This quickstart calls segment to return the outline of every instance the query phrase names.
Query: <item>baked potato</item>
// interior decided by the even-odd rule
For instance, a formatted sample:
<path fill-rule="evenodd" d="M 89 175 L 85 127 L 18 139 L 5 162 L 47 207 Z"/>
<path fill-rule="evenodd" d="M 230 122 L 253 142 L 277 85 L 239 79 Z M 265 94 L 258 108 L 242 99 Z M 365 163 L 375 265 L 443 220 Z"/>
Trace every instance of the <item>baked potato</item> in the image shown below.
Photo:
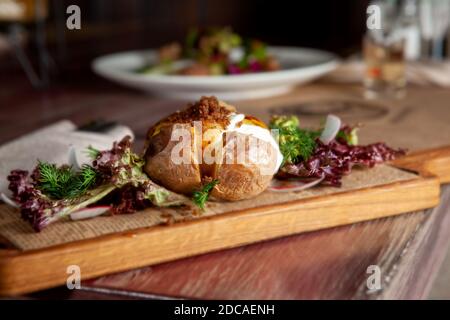
<path fill-rule="evenodd" d="M 281 164 L 282 158 L 278 145 L 265 124 L 256 118 L 237 113 L 234 107 L 213 97 L 202 97 L 199 101 L 188 106 L 185 110 L 177 112 L 162 120 L 149 129 L 147 136 L 145 150 L 145 172 L 156 182 L 173 191 L 189 195 L 201 188 L 204 181 L 218 180 L 219 182 L 211 192 L 212 198 L 232 201 L 244 199 L 253 197 L 265 190 Z"/>

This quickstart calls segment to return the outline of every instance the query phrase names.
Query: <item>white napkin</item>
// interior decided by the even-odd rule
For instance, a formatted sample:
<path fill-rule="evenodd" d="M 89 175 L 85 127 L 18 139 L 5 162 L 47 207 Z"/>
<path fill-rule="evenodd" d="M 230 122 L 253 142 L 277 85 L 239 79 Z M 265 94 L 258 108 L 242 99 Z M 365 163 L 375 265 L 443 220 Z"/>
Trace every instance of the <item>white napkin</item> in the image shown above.
<path fill-rule="evenodd" d="M 443 62 L 406 62 L 406 75 L 409 83 L 417 85 L 429 86 L 450 87 L 450 61 Z M 328 81 L 350 83 L 361 83 L 363 80 L 365 68 L 364 61 L 359 60 L 345 62 L 334 71 L 328 74 L 324 79 Z"/>
<path fill-rule="evenodd" d="M 68 162 L 68 155 L 71 144 L 75 148 L 78 160 L 80 164 L 89 161 L 85 151 L 88 145 L 98 149 L 110 149 L 114 141 L 118 141 L 128 134 L 133 138 L 133 133 L 128 127 L 122 126 L 117 126 L 104 133 L 96 133 L 84 131 L 76 131 L 76 125 L 67 120 L 61 121 L 28 134 L 10 142 L 0 146 L 0 191 L 9 195 L 7 177 L 10 171 L 16 169 L 20 169 L 31 170 L 35 167 L 37 159 L 54 163 L 60 165 Z"/>

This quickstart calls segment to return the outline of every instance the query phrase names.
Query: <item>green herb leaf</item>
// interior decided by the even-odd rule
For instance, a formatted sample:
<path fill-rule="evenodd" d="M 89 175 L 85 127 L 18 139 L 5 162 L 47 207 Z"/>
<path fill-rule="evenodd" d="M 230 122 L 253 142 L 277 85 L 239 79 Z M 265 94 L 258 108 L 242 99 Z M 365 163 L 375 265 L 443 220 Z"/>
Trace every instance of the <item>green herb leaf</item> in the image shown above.
<path fill-rule="evenodd" d="M 339 131 L 336 137 L 344 139 L 348 144 L 354 146 L 358 145 L 358 133 L 357 135 L 359 128 L 357 127 L 350 129 L 350 132 L 342 130 Z"/>
<path fill-rule="evenodd" d="M 90 165 L 83 165 L 79 172 L 75 172 L 71 166 L 64 165 L 66 166 L 57 167 L 56 165 L 40 161 L 37 166 L 38 174 L 38 182 L 37 186 L 44 194 L 53 199 L 60 199 L 77 197 L 84 193 L 95 184 L 97 177 L 96 171 Z"/>
<path fill-rule="evenodd" d="M 279 137 L 279 144 L 280 150 L 283 155 L 283 164 L 290 163 L 296 163 L 307 160 L 311 156 L 314 151 L 316 144 L 315 140 L 320 135 L 320 131 L 312 131 L 304 130 L 299 128 L 299 121 L 297 117 L 293 116 L 274 116 L 270 123 L 270 128 L 273 129 L 278 130 Z"/>
<path fill-rule="evenodd" d="M 88 146 L 87 151 L 86 149 L 86 154 L 93 160 L 95 160 L 98 156 L 100 153 L 100 151 L 91 146 Z"/>
<path fill-rule="evenodd" d="M 67 193 L 69 198 L 73 198 L 77 197 L 82 194 L 83 194 L 89 189 L 96 183 L 97 175 L 96 171 L 91 166 L 84 164 L 82 167 L 80 172 L 75 176 L 73 181 L 68 187 Z"/>
<path fill-rule="evenodd" d="M 192 200 L 197 206 L 203 210 L 206 202 L 212 189 L 219 183 L 219 180 L 213 180 L 202 187 L 202 189 L 198 191 L 195 191 L 192 196 Z"/>

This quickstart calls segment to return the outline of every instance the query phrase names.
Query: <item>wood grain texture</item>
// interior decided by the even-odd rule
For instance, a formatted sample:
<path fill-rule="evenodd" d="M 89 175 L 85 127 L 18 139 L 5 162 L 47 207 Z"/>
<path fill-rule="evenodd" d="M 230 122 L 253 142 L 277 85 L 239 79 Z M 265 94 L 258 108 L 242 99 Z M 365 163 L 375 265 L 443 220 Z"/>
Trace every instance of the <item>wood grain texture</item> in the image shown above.
<path fill-rule="evenodd" d="M 123 232 L 184 221 L 200 219 L 232 212 L 241 211 L 257 207 L 272 206 L 278 204 L 284 204 L 303 199 L 316 197 L 343 192 L 350 192 L 365 188 L 373 187 L 417 178 L 417 174 L 408 172 L 384 165 L 380 165 L 368 170 L 355 169 L 352 174 L 343 177 L 343 184 L 340 188 L 330 187 L 316 187 L 297 193 L 281 193 L 265 192 L 251 199 L 234 202 L 222 202 L 212 201 L 207 203 L 205 210 L 201 214 L 184 210 L 164 208 L 149 208 L 131 215 L 122 215 L 102 217 L 78 221 L 61 221 L 53 224 L 39 233 L 34 232 L 29 223 L 21 219 L 17 211 L 9 207 L 0 207 L 0 233 L 16 248 L 23 251 L 41 249 L 72 242 L 100 237 L 104 235 Z"/>
<path fill-rule="evenodd" d="M 399 158 L 393 162 L 396 167 L 413 170 L 418 170 L 422 172 L 427 172 L 433 175 L 437 176 L 442 184 L 446 183 L 450 183 L 450 148 L 442 147 L 426 150 L 417 151 L 409 154 L 408 157 Z"/>
<path fill-rule="evenodd" d="M 92 281 L 86 281 L 82 286 L 119 289 L 126 291 L 167 295 L 177 297 L 208 299 L 345 299 L 366 297 L 361 288 L 367 278 L 366 270 L 369 265 L 379 265 L 384 255 L 391 259 L 398 250 L 402 250 L 410 234 L 414 231 L 410 223 L 411 217 L 403 215 L 395 218 L 384 219 L 356 224 L 349 227 L 342 227 L 309 233 L 268 242 L 201 256 L 100 278 Z M 385 261 L 382 275 L 391 268 L 392 262 Z M 413 218 L 417 223 L 423 217 L 417 216 Z M 396 237 L 395 233 L 402 233 L 402 237 Z"/>
<path fill-rule="evenodd" d="M 172 225 L 135 230 L 122 234 L 115 234 L 43 249 L 12 253 L 0 257 L 0 294 L 18 294 L 38 290 L 65 283 L 67 276 L 66 270 L 68 265 L 78 265 L 83 272 L 83 277 L 88 278 L 147 265 L 168 261 L 225 248 L 229 248 L 264 240 L 315 230 L 384 217 L 432 207 L 438 204 L 439 196 L 439 180 L 433 177 L 424 177 L 380 186 L 300 200 L 286 204 L 270 205 Z"/>
<path fill-rule="evenodd" d="M 96 289 L 100 288 L 125 295 L 139 293 L 140 297 L 150 299 L 156 295 L 198 299 L 383 299 L 387 298 L 414 299 L 424 299 L 435 274 L 435 266 L 439 266 L 442 255 L 443 238 L 447 242 L 450 223 L 447 203 L 444 207 L 359 223 L 351 225 L 297 235 L 271 241 L 199 256 L 103 277 L 83 282 L 84 290 Z M 366 269 L 371 265 L 380 266 L 382 281 L 381 291 L 371 292 L 367 290 L 366 283 L 369 275 Z M 445 194 L 448 199 L 450 193 L 448 186 Z M 434 242 L 440 238 L 440 243 Z"/>
<path fill-rule="evenodd" d="M 439 257 L 445 254 L 450 233 L 441 232 L 448 229 L 448 221 L 434 210 L 427 213 L 419 212 L 293 236 L 243 247 L 213 253 L 101 278 L 85 283 L 86 289 L 111 286 L 124 294 L 137 290 L 150 293 L 164 293 L 175 296 L 212 298 L 219 297 L 342 298 L 364 298 L 368 296 L 356 294 L 357 290 L 366 279 L 365 269 L 368 263 L 379 263 L 390 275 L 390 284 L 382 291 L 397 292 L 395 296 L 406 296 L 406 291 L 416 298 L 426 296 L 426 286 L 414 285 L 432 282 L 433 269 L 424 260 L 438 264 Z M 316 107 L 314 103 L 334 107 L 332 101 L 343 103 L 331 111 L 350 123 L 363 123 L 364 127 L 361 131 L 361 142 L 385 141 L 392 145 L 416 150 L 448 145 L 450 141 L 450 110 L 448 106 L 450 91 L 437 88 L 412 88 L 404 100 L 384 100 L 367 103 L 360 86 L 315 84 L 299 89 L 288 95 L 276 98 L 238 103 L 239 109 L 266 119 L 270 114 L 290 111 L 299 115 L 303 124 L 316 125 L 330 108 Z M 44 91 L 33 90 L 22 75 L 9 76 L 0 93 L 0 142 L 4 142 L 57 120 L 67 118 L 78 124 L 97 118 L 119 121 L 131 127 L 137 136 L 137 144 L 142 146 L 142 140 L 148 127 L 159 118 L 183 106 L 184 102 L 156 100 L 152 97 L 110 84 L 98 78 L 89 76 L 75 79 L 69 83 L 58 83 Z M 404 243 L 426 243 L 427 250 L 419 250 L 413 263 L 405 263 Z M 404 272 L 411 272 L 417 281 L 408 281 L 396 288 Z M 420 232 L 427 222 L 430 226 L 429 232 L 443 229 L 430 238 L 429 233 Z M 406 252 L 406 256 L 415 255 L 414 250 Z"/>
<path fill-rule="evenodd" d="M 442 193 L 440 205 L 434 209 L 429 211 L 429 214 L 425 216 L 419 227 L 414 231 L 413 236 L 409 239 L 402 252 L 393 266 L 389 277 L 388 290 L 380 291 L 377 297 L 379 299 L 426 299 L 435 278 L 446 254 L 446 250 L 442 250 L 442 248 L 447 248 L 449 243 L 450 227 L 450 185 L 447 185 L 442 188 Z M 447 287 L 450 283 L 446 283 Z"/>

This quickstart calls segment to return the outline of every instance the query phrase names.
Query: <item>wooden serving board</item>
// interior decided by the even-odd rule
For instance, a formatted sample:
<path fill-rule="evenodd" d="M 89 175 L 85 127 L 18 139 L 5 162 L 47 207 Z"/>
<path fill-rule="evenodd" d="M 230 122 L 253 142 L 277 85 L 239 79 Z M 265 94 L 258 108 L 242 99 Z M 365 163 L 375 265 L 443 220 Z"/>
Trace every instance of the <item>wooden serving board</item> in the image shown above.
<path fill-rule="evenodd" d="M 418 174 L 405 180 L 342 192 L 337 189 L 335 193 L 305 198 L 290 202 L 267 205 L 210 216 L 167 226 L 163 225 L 133 230 L 31 250 L 20 250 L 11 246 L 11 242 L 4 240 L 4 244 L 0 251 L 0 295 L 16 295 L 65 284 L 68 276 L 67 269 L 69 265 L 76 265 L 80 267 L 82 279 L 86 279 L 213 251 L 299 233 L 327 228 L 419 210 L 436 206 L 439 201 L 440 183 L 450 182 L 450 147 L 414 153 L 392 163 L 395 167 L 414 171 Z M 3 204 L 0 208 L 0 215 L 8 210 Z"/>

